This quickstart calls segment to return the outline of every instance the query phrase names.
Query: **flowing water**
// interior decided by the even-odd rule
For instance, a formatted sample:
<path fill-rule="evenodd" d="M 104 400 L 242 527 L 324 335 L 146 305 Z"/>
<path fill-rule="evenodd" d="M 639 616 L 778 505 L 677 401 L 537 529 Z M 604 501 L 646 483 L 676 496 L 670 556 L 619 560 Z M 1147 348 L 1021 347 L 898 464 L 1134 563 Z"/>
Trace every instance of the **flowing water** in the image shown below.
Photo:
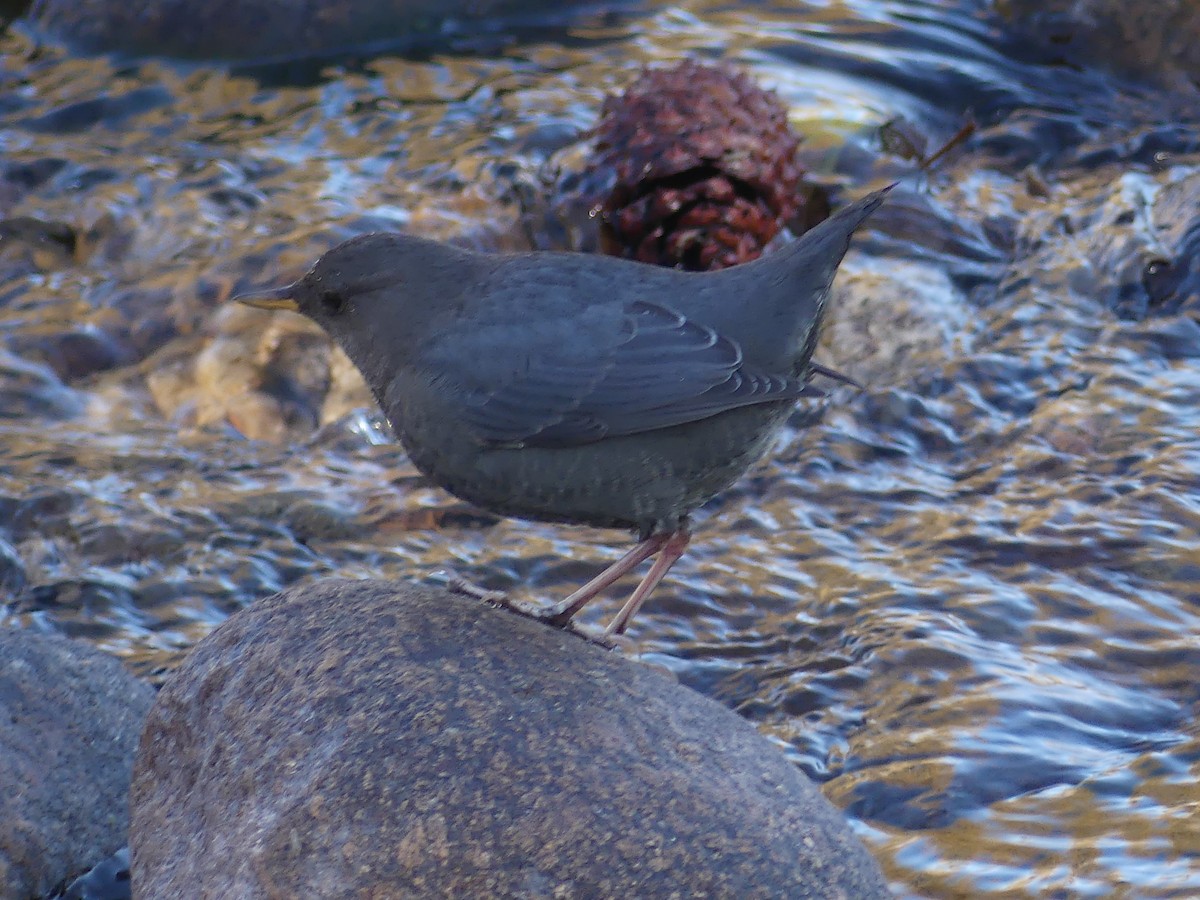
<path fill-rule="evenodd" d="M 361 387 L 304 323 L 222 305 L 230 293 L 294 277 L 334 241 L 371 228 L 406 228 L 484 248 L 550 244 L 575 226 L 549 197 L 570 181 L 603 96 L 626 85 L 640 66 L 690 57 L 736 61 L 787 103 L 812 177 L 841 200 L 910 174 L 846 259 L 820 356 L 867 382 L 799 411 L 769 460 L 699 514 L 692 548 L 635 623 L 629 649 L 754 721 L 846 812 L 902 897 L 1200 897 L 1200 483 L 1200 335 L 1194 255 L 1200 163 L 1195 87 L 1162 56 L 1087 54 L 1055 32 L 1043 42 L 1013 37 L 991 7 L 963 2 L 729 3 L 697 1 L 645 7 L 415 52 L 310 67 L 247 69 L 75 57 L 17 27 L 0 40 L 0 622 L 81 637 L 118 654 L 155 681 L 232 611 L 294 583 L 326 576 L 443 579 L 447 570 L 524 598 L 557 599 L 627 548 L 626 534 L 495 519 L 458 506 L 423 480 L 389 440 Z M 937 146 L 971 113 L 981 126 L 968 146 L 928 176 L 916 176 L 884 125 Z M 620 597 L 587 609 L 586 623 L 606 621 Z"/>

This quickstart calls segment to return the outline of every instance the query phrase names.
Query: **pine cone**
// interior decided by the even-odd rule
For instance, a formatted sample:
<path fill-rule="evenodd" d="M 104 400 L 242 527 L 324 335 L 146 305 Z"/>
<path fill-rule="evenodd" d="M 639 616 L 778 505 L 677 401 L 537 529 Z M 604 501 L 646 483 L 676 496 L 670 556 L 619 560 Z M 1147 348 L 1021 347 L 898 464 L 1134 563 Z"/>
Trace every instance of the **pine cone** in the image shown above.
<path fill-rule="evenodd" d="M 776 95 L 759 87 L 750 77 L 723 66 L 707 66 L 688 61 L 670 69 L 646 70 L 623 95 L 607 97 L 595 130 L 596 152 L 591 171 L 610 169 L 615 173 L 615 185 L 602 206 L 602 246 L 608 254 L 692 270 L 720 269 L 754 259 L 801 205 L 797 191 L 801 170 L 794 156 L 800 140 L 788 126 L 786 109 Z"/>

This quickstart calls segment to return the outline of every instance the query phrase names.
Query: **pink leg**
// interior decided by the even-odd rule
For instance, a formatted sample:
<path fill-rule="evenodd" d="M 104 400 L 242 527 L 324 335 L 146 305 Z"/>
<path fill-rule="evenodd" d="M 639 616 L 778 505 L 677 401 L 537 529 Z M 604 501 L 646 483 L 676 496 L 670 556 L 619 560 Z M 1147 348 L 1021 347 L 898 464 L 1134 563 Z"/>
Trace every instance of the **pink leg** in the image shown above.
<path fill-rule="evenodd" d="M 621 558 L 583 586 L 551 608 L 545 618 L 556 624 L 564 625 L 589 602 L 605 589 L 614 583 L 638 565 L 664 547 L 668 542 L 672 535 L 668 534 L 655 534 L 637 544 Z"/>
<path fill-rule="evenodd" d="M 662 545 L 661 552 L 650 570 L 606 629 L 605 636 L 624 633 L 630 621 L 650 594 L 684 552 L 690 541 L 690 534 L 686 528 L 682 528 L 676 532 L 660 536 L 665 539 Z"/>

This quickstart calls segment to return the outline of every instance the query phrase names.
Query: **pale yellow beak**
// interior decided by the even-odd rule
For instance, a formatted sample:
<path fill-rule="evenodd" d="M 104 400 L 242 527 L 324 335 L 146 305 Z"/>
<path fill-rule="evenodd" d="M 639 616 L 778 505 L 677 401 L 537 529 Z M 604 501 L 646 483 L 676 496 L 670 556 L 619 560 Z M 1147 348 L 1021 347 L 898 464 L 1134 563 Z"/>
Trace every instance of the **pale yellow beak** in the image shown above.
<path fill-rule="evenodd" d="M 278 288 L 241 294 L 231 298 L 235 301 L 261 309 L 280 309 L 292 311 L 299 311 L 299 306 L 293 298 L 294 284 Z"/>

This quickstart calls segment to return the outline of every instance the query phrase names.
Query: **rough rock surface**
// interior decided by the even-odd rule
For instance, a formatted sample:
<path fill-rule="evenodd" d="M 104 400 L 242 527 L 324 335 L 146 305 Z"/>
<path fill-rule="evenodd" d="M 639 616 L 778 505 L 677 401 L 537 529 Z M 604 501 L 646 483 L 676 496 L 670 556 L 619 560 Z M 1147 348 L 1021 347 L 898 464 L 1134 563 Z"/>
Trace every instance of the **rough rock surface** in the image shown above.
<path fill-rule="evenodd" d="M 834 897 L 863 899 L 888 896 L 879 870 L 838 813 L 780 752 L 734 714 L 674 682 L 668 675 L 516 614 L 442 591 L 366 581 L 329 581 L 284 592 L 238 613 L 202 642 L 161 692 L 142 735 L 131 796 L 134 893 L 143 899 L 191 896 L 281 897 Z"/>
<path fill-rule="evenodd" d="M 155 692 L 128 673 L 116 659 L 81 642 L 14 629 L 0 629 L 0 787 L 0 897 L 44 896 L 58 884 L 116 851 L 126 840 L 128 824 L 127 793 L 138 734 Z"/>

